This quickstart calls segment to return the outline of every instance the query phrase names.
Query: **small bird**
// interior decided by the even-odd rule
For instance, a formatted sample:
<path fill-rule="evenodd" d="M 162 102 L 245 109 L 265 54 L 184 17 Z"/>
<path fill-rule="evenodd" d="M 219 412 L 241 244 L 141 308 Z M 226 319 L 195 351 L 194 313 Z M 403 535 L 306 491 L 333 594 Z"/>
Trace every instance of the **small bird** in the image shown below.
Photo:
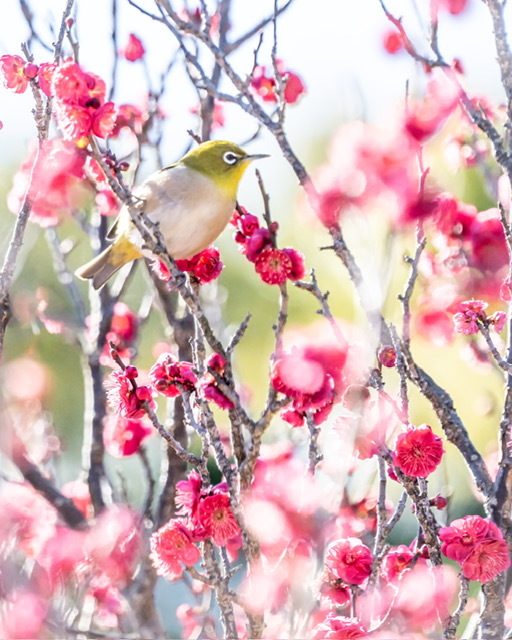
<path fill-rule="evenodd" d="M 133 195 L 144 201 L 144 212 L 152 222 L 158 223 L 169 254 L 176 260 L 190 258 L 208 247 L 224 229 L 231 218 L 236 202 L 238 186 L 249 163 L 256 159 L 269 157 L 265 154 L 249 154 L 236 144 L 225 141 L 206 141 L 190 151 L 179 160 L 148 177 L 141 186 L 133 190 Z M 123 206 L 107 237 L 112 240 L 112 244 L 92 260 L 75 271 L 80 279 L 91 279 L 94 289 L 100 289 L 113 274 L 126 264 L 144 255 L 153 256 L 143 246 L 143 239 L 133 223 L 127 207 Z"/>

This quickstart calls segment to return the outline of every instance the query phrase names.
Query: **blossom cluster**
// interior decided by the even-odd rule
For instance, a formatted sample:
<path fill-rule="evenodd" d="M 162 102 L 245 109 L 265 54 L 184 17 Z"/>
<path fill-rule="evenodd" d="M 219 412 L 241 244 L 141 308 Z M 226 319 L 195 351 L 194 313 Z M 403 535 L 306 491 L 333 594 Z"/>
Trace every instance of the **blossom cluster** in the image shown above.
<path fill-rule="evenodd" d="M 326 420 L 335 404 L 341 400 L 342 392 L 345 387 L 344 371 L 347 360 L 347 345 L 332 341 L 324 344 L 312 342 L 305 342 L 302 346 L 296 345 L 290 351 L 282 350 L 277 353 L 272 361 L 271 382 L 275 390 L 291 398 L 291 404 L 281 411 L 281 417 L 295 427 L 302 426 L 308 413 L 312 416 L 316 424 L 320 424 Z"/>
<path fill-rule="evenodd" d="M 479 323 L 486 327 L 490 326 L 497 332 L 503 331 L 506 321 L 506 313 L 502 312 L 496 312 L 490 316 L 486 315 L 485 310 L 489 304 L 480 300 L 471 300 L 457 303 L 453 319 L 454 325 L 457 332 L 465 335 L 476 334 L 480 331 Z"/>
<path fill-rule="evenodd" d="M 240 250 L 255 267 L 256 271 L 265 284 L 284 284 L 287 279 L 298 280 L 305 276 L 304 256 L 298 251 L 291 248 L 279 249 L 274 246 L 272 236 L 277 230 L 277 223 L 272 223 L 270 230 L 260 226 L 257 216 L 249 213 L 242 207 L 234 213 L 230 223 L 236 227 L 235 240 L 239 245 Z"/>
<path fill-rule="evenodd" d="M 275 103 L 278 99 L 278 83 L 273 75 L 269 75 L 265 66 L 260 65 L 256 65 L 251 76 L 250 85 L 252 91 L 265 102 Z M 295 104 L 306 91 L 305 85 L 301 79 L 297 74 L 286 69 L 282 60 L 277 60 L 277 70 L 282 79 L 283 85 L 283 97 L 286 104 Z"/>
<path fill-rule="evenodd" d="M 447 557 L 458 562 L 461 566 L 463 575 L 468 579 L 486 583 L 507 569 L 511 564 L 508 546 L 500 529 L 491 521 L 476 515 L 471 515 L 453 521 L 450 526 L 442 527 L 439 532 L 442 553 Z"/>
<path fill-rule="evenodd" d="M 188 474 L 188 479 L 177 483 L 175 500 L 179 517 L 172 519 L 155 532 L 150 539 L 151 552 L 150 557 L 158 574 L 172 580 L 179 578 L 182 574 L 185 566 L 192 566 L 200 559 L 200 550 L 195 544 L 210 538 L 219 546 L 230 545 L 233 550 L 240 546 L 240 529 L 232 511 L 226 483 L 222 483 L 205 490 L 200 475 L 193 471 Z"/>
<path fill-rule="evenodd" d="M 37 85 L 47 96 L 51 96 L 51 79 L 56 66 L 54 63 L 43 63 L 39 66 L 33 63 L 26 61 L 18 55 L 11 55 L 7 54 L 0 57 L 0 74 L 4 87 L 13 91 L 19 94 L 25 92 L 30 81 L 34 81 Z"/>
<path fill-rule="evenodd" d="M 198 377 L 191 362 L 177 360 L 171 353 L 166 352 L 161 354 L 149 372 L 150 382 L 155 391 L 167 397 L 176 397 L 184 391 L 191 393 L 195 391 L 200 391 L 205 399 L 214 401 L 221 409 L 231 409 L 234 405 L 220 389 L 214 376 L 215 374 L 222 378 L 226 364 L 223 357 L 216 353 L 210 355 L 205 361 L 206 372 L 202 377 Z"/>

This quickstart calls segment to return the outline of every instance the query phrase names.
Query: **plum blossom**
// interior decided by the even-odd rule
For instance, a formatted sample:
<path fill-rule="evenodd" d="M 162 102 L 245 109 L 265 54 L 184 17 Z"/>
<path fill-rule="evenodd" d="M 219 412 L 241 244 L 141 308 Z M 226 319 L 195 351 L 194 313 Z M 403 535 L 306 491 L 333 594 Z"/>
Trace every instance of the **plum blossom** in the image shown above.
<path fill-rule="evenodd" d="M 228 494 L 224 493 L 215 493 L 201 499 L 198 506 L 197 515 L 197 520 L 208 536 L 212 537 L 215 543 L 220 546 L 224 544 L 230 539 L 238 535 L 240 531 L 239 526 L 232 511 Z"/>
<path fill-rule="evenodd" d="M 152 387 L 158 392 L 167 397 L 175 397 L 181 394 L 180 387 L 184 388 L 190 392 L 194 391 L 198 380 L 193 370 L 193 365 L 191 362 L 179 361 L 170 353 L 162 353 L 150 370 L 149 374 Z"/>
<path fill-rule="evenodd" d="M 105 138 L 112 132 L 116 119 L 116 109 L 113 102 L 105 102 L 106 94 L 105 82 L 98 76 L 92 73 L 84 71 L 80 65 L 69 60 L 56 68 L 53 73 L 52 80 L 52 92 L 55 102 L 56 117 L 66 140 L 77 141 L 82 147 L 87 143 L 86 138 L 92 133 L 98 137 Z"/>
<path fill-rule="evenodd" d="M 332 542 L 327 549 L 325 559 L 325 566 L 329 574 L 335 579 L 339 579 L 348 584 L 360 585 L 364 583 L 371 573 L 371 568 L 373 560 L 373 556 L 371 550 L 356 538 L 347 538 L 338 540 Z"/>
<path fill-rule="evenodd" d="M 199 549 L 195 545 L 192 541 L 191 533 L 181 521 L 172 520 L 154 532 L 150 539 L 150 558 L 158 575 L 161 575 L 172 581 L 178 578 L 182 575 L 184 566 L 191 566 L 198 562 L 201 556 Z"/>
<path fill-rule="evenodd" d="M 469 301 L 460 302 L 456 307 L 456 313 L 454 313 L 453 320 L 456 332 L 466 335 L 475 334 L 479 333 L 479 329 L 478 322 L 485 322 L 486 318 L 485 310 L 489 304 L 480 300 L 471 300 Z"/>
<path fill-rule="evenodd" d="M 120 52 L 120 53 L 127 61 L 134 62 L 142 59 L 145 53 L 145 49 L 141 40 L 134 34 L 130 33 L 128 37 L 128 41 L 126 45 Z"/>
<path fill-rule="evenodd" d="M 440 464 L 444 451 L 441 438 L 434 433 L 429 425 L 423 425 L 411 429 L 401 434 L 397 438 L 393 455 L 393 463 L 400 468 L 403 473 L 409 476 L 420 477 L 426 477 L 432 473 Z"/>

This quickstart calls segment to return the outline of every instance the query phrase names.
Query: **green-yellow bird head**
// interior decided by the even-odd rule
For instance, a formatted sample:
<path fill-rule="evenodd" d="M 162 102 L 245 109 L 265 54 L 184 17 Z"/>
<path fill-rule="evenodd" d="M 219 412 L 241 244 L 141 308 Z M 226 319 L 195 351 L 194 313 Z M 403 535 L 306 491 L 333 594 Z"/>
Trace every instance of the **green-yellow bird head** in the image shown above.
<path fill-rule="evenodd" d="M 237 189 L 244 172 L 250 162 L 256 159 L 267 157 L 267 154 L 249 154 L 243 149 L 234 143 L 225 141 L 208 141 L 201 144 L 196 148 L 187 153 L 179 162 L 197 171 L 210 178 L 224 191 L 231 197 L 236 198 Z"/>

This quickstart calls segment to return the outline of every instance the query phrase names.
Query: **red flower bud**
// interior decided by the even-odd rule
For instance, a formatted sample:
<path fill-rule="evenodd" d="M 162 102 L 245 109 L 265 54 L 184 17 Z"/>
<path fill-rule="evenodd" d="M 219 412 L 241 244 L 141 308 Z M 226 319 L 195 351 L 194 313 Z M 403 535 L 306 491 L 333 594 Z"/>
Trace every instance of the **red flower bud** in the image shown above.
<path fill-rule="evenodd" d="M 130 365 L 128 366 L 127 366 L 125 370 L 125 374 L 128 379 L 134 379 L 138 377 L 138 369 L 134 366 Z"/>

